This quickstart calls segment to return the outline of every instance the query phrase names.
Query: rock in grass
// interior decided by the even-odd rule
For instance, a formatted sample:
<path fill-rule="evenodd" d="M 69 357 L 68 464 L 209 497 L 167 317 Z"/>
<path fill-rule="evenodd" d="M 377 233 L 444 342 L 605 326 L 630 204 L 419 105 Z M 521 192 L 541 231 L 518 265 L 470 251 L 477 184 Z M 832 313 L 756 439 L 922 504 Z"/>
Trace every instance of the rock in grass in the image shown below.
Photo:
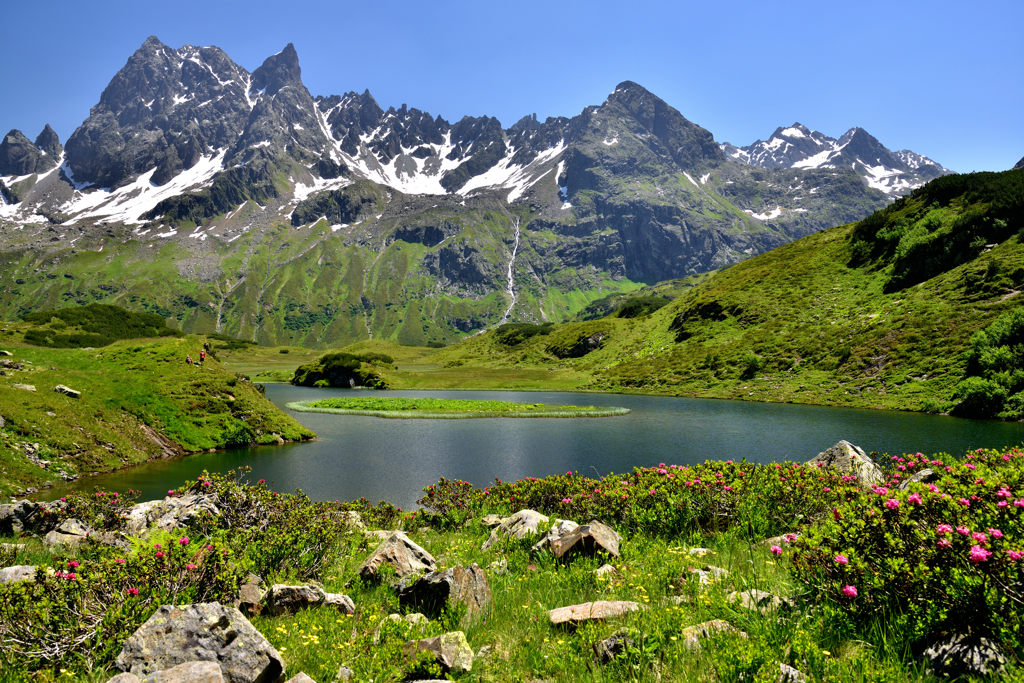
<path fill-rule="evenodd" d="M 93 532 L 92 528 L 75 518 L 65 519 L 55 530 L 48 532 L 44 538 L 44 544 L 50 547 L 66 546 L 75 547 L 83 543 Z"/>
<path fill-rule="evenodd" d="M 464 605 L 466 609 L 466 615 L 471 617 L 481 613 L 491 605 L 492 596 L 488 580 L 482 569 L 475 563 L 468 566 L 457 566 L 438 572 L 431 572 L 408 584 L 404 580 L 399 587 L 399 601 L 402 606 L 417 608 L 428 614 L 438 616 L 448 604 L 453 603 Z"/>
<path fill-rule="evenodd" d="M 685 628 L 681 633 L 682 643 L 685 648 L 691 650 L 698 650 L 702 648 L 701 641 L 710 637 L 718 633 L 734 633 L 740 637 L 747 638 L 747 634 L 737 629 L 731 624 L 723 620 L 716 619 Z"/>
<path fill-rule="evenodd" d="M 588 556 L 593 556 L 600 552 L 619 557 L 619 546 L 620 538 L 619 534 L 606 525 L 596 520 L 592 520 L 586 524 L 576 528 L 551 542 L 551 549 L 557 559 L 567 559 L 578 554 Z"/>
<path fill-rule="evenodd" d="M 861 448 L 846 441 L 842 440 L 806 462 L 804 466 L 834 468 L 842 474 L 856 476 L 858 485 L 866 490 L 883 482 L 884 476 L 881 470 Z"/>
<path fill-rule="evenodd" d="M 71 398 L 77 399 L 81 397 L 81 392 L 73 389 L 62 384 L 59 384 L 54 387 L 53 391 L 67 396 Z"/>
<path fill-rule="evenodd" d="M 33 392 L 37 391 L 34 385 L 18 383 L 12 384 L 13 388 Z"/>
<path fill-rule="evenodd" d="M 556 519 L 555 525 L 549 530 L 542 540 L 537 543 L 532 547 L 531 552 L 537 553 L 543 550 L 551 550 L 553 542 L 565 536 L 569 533 L 579 528 L 579 524 L 573 521 L 569 520 Z"/>
<path fill-rule="evenodd" d="M 729 574 L 728 570 L 723 568 L 711 565 L 706 565 L 702 568 L 696 568 L 692 567 L 687 570 L 689 575 L 697 578 L 699 585 L 708 585 L 714 581 L 726 578 Z"/>
<path fill-rule="evenodd" d="M 208 661 L 191 661 L 152 674 L 141 678 L 131 673 L 122 673 L 110 679 L 107 683 L 224 683 L 224 678 L 220 667 L 216 662 Z"/>
<path fill-rule="evenodd" d="M 294 614 L 300 610 L 325 604 L 326 594 L 322 587 L 314 585 L 296 585 L 274 584 L 265 595 L 263 601 L 263 610 L 271 616 L 278 616 L 286 614 Z"/>
<path fill-rule="evenodd" d="M 189 494 L 178 497 L 167 497 L 160 500 L 148 501 L 134 505 L 129 510 L 125 521 L 126 531 L 129 535 L 139 536 L 152 526 L 165 531 L 170 531 L 187 528 L 207 516 L 216 517 L 221 516 L 216 496 L 210 495 Z"/>
<path fill-rule="evenodd" d="M 284 676 L 285 666 L 281 656 L 238 610 L 215 603 L 202 603 L 182 606 L 163 605 L 129 638 L 114 663 L 117 669 L 142 677 L 188 662 L 199 661 L 215 662 L 220 666 L 224 680 L 230 683 L 246 683 L 278 680 Z"/>
<path fill-rule="evenodd" d="M 500 525 L 503 518 L 499 515 L 495 514 L 488 514 L 481 519 L 481 524 L 487 528 L 491 528 L 496 527 Z"/>
<path fill-rule="evenodd" d="M 792 608 L 794 604 L 793 599 L 757 589 L 750 589 L 740 592 L 731 592 L 725 597 L 728 602 L 738 603 L 743 607 L 750 610 L 761 612 L 776 610 L 783 608 Z"/>
<path fill-rule="evenodd" d="M 339 611 L 346 614 L 354 614 L 355 610 L 354 601 L 348 595 L 336 593 L 325 593 L 324 605 L 333 606 Z"/>
<path fill-rule="evenodd" d="M 0 584 L 12 583 L 22 581 L 35 581 L 36 567 L 31 565 L 16 565 L 0 569 Z"/>
<path fill-rule="evenodd" d="M 789 665 L 779 662 L 779 675 L 775 678 L 776 683 L 806 683 L 808 679 L 801 671 Z"/>
<path fill-rule="evenodd" d="M 917 472 L 897 486 L 897 490 L 904 490 L 914 483 L 921 483 L 926 484 L 933 483 L 940 478 L 939 474 L 928 467 Z"/>
<path fill-rule="evenodd" d="M 610 564 L 606 563 L 592 572 L 595 578 L 602 580 L 611 580 L 619 577 L 621 574 L 617 568 Z"/>
<path fill-rule="evenodd" d="M 238 598 L 235 602 L 234 606 L 244 614 L 259 614 L 263 608 L 263 603 L 266 593 L 262 586 L 263 583 L 262 578 L 254 574 L 249 574 L 245 582 L 239 588 Z"/>
<path fill-rule="evenodd" d="M 435 571 L 436 563 L 433 557 L 424 549 L 411 540 L 406 534 L 400 531 L 395 531 L 366 559 L 358 569 L 358 575 L 366 581 L 377 580 L 381 565 L 386 564 L 393 566 L 398 577 L 404 577 L 414 573 Z"/>
<path fill-rule="evenodd" d="M 439 665 L 445 673 L 468 673 L 472 668 L 474 656 L 463 631 L 453 631 L 439 636 L 406 642 L 404 648 L 406 655 L 411 658 L 416 657 L 419 652 L 428 652 L 432 654 L 435 662 Z"/>
<path fill-rule="evenodd" d="M 303 672 L 300 672 L 288 680 L 286 683 L 316 683 L 316 681 L 311 677 Z"/>
<path fill-rule="evenodd" d="M 636 630 L 628 629 L 620 629 L 612 634 L 607 638 L 594 644 L 593 646 L 596 657 L 601 664 L 606 664 L 618 657 L 624 655 L 629 648 L 635 647 L 636 643 L 632 636 Z"/>
<path fill-rule="evenodd" d="M 538 534 L 540 526 L 548 524 L 550 518 L 533 510 L 525 509 L 517 512 L 510 516 L 503 519 L 498 527 L 493 530 L 490 536 L 481 548 L 485 550 L 489 549 L 503 537 L 509 537 L 517 539 L 524 539 L 529 536 Z"/>
<path fill-rule="evenodd" d="M 587 621 L 603 620 L 623 616 L 640 608 L 638 602 L 628 601 L 596 601 L 557 608 L 549 610 L 549 619 L 552 625 L 577 624 Z"/>
<path fill-rule="evenodd" d="M 931 672 L 936 675 L 950 678 L 971 677 L 988 677 L 1002 673 L 1005 669 L 1007 658 L 997 645 L 987 638 L 967 633 L 955 633 L 944 637 L 925 649 L 924 656 L 928 661 Z"/>

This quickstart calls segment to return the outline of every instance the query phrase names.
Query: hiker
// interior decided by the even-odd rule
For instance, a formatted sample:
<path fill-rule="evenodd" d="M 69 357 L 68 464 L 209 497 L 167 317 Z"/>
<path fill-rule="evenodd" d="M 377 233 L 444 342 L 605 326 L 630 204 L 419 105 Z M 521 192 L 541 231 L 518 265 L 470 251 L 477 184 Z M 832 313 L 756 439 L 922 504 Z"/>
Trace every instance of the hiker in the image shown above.
<path fill-rule="evenodd" d="M 193 361 L 190 355 L 187 355 L 186 359 L 186 363 L 190 365 L 194 364 L 193 363 Z"/>
<path fill-rule="evenodd" d="M 202 365 L 205 360 L 206 355 L 206 351 L 204 348 L 200 353 L 199 362 Z"/>

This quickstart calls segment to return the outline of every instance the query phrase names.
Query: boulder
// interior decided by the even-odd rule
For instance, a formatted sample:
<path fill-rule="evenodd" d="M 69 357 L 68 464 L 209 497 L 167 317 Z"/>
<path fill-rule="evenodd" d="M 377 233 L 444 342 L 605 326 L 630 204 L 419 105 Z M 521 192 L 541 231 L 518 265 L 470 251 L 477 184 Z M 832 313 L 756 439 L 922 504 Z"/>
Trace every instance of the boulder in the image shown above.
<path fill-rule="evenodd" d="M 623 616 L 640 608 L 638 602 L 628 601 L 597 601 L 562 607 L 549 610 L 549 619 L 552 625 L 570 624 L 574 625 L 587 621 L 602 620 Z"/>
<path fill-rule="evenodd" d="M 463 631 L 454 631 L 438 636 L 408 642 L 403 646 L 407 657 L 414 657 L 423 651 L 430 652 L 444 673 L 466 673 L 472 669 L 474 656 Z"/>
<path fill-rule="evenodd" d="M 240 610 L 243 614 L 258 614 L 262 611 L 264 598 L 267 592 L 262 588 L 262 579 L 258 576 L 254 574 L 250 574 L 247 578 L 246 582 L 239 587 L 239 594 L 234 606 Z"/>
<path fill-rule="evenodd" d="M 747 634 L 737 629 L 729 623 L 723 620 L 716 619 L 685 628 L 681 633 L 681 637 L 683 645 L 686 649 L 693 650 L 699 650 L 702 646 L 701 641 L 710 637 L 718 633 L 734 633 L 740 637 L 747 638 Z"/>
<path fill-rule="evenodd" d="M 551 550 L 552 544 L 555 541 L 562 538 L 570 532 L 580 528 L 576 522 L 569 520 L 556 519 L 555 525 L 549 530 L 542 540 L 537 543 L 532 547 L 531 552 L 538 553 L 544 550 Z"/>
<path fill-rule="evenodd" d="M 300 672 L 288 680 L 286 683 L 316 683 L 316 681 L 311 677 L 303 672 Z"/>
<path fill-rule="evenodd" d="M 359 576 L 365 580 L 369 581 L 378 579 L 379 568 L 383 564 L 391 565 L 395 570 L 398 577 L 402 578 L 414 573 L 434 571 L 436 567 L 436 563 L 433 557 L 424 549 L 411 540 L 406 534 L 400 531 L 394 531 L 362 564 L 358 569 Z"/>
<path fill-rule="evenodd" d="M 297 585 L 273 584 L 263 598 L 263 611 L 272 616 L 279 616 L 285 614 L 293 614 L 303 609 L 324 604 L 326 597 L 325 591 L 319 586 L 311 584 L 307 585 Z"/>
<path fill-rule="evenodd" d="M 621 574 L 617 568 L 610 564 L 606 563 L 592 572 L 595 578 L 602 580 L 611 580 L 620 577 Z"/>
<path fill-rule="evenodd" d="M 323 605 L 334 606 L 337 610 L 347 614 L 354 614 L 355 610 L 354 601 L 348 595 L 337 593 L 326 593 Z"/>
<path fill-rule="evenodd" d="M 83 543 L 93 532 L 92 528 L 75 518 L 69 518 L 60 523 L 57 528 L 47 533 L 44 539 L 44 544 L 50 547 L 66 546 L 75 547 Z"/>
<path fill-rule="evenodd" d="M 884 481 L 884 476 L 881 470 L 861 448 L 846 441 L 842 440 L 806 462 L 804 466 L 833 468 L 842 474 L 856 476 L 858 485 L 867 491 L 873 486 L 880 484 Z"/>
<path fill-rule="evenodd" d="M 0 584 L 12 583 L 22 581 L 35 581 L 36 567 L 31 565 L 16 565 L 0 569 Z"/>
<path fill-rule="evenodd" d="M 281 656 L 238 610 L 214 602 L 181 606 L 163 605 L 129 638 L 113 664 L 118 669 L 141 677 L 188 662 L 197 661 L 210 661 L 219 664 L 225 681 L 229 683 L 272 682 L 284 677 L 285 666 Z"/>
<path fill-rule="evenodd" d="M 545 525 L 549 523 L 549 517 L 533 510 L 523 509 L 504 519 L 493 531 L 481 548 L 485 550 L 489 549 L 503 537 L 509 537 L 517 539 L 523 539 L 529 536 L 538 534 L 540 525 Z"/>
<path fill-rule="evenodd" d="M 224 679 L 220 667 L 216 662 L 206 661 L 192 661 L 159 671 L 141 678 L 131 673 L 121 673 L 108 680 L 107 683 L 223 683 Z"/>
<path fill-rule="evenodd" d="M 968 633 L 947 634 L 924 650 L 923 655 L 928 661 L 931 672 L 938 676 L 953 678 L 969 677 L 974 678 L 986 678 L 1000 674 L 1004 671 L 1008 659 L 995 643 L 984 637 Z"/>
<path fill-rule="evenodd" d="M 926 484 L 933 483 L 939 479 L 940 475 L 930 468 L 925 468 L 915 473 L 910 477 L 900 483 L 897 487 L 898 490 L 903 490 L 908 488 L 911 484 L 918 483 Z"/>
<path fill-rule="evenodd" d="M 65 395 L 71 398 L 77 399 L 81 397 L 81 392 L 73 389 L 62 384 L 57 384 L 53 390 L 58 393 Z"/>
<path fill-rule="evenodd" d="M 618 657 L 626 653 L 627 649 L 635 647 L 636 643 L 632 636 L 635 631 L 628 629 L 620 629 L 612 634 L 607 638 L 594 644 L 593 647 L 596 657 L 601 664 L 606 664 Z"/>
<path fill-rule="evenodd" d="M 13 388 L 33 392 L 37 391 L 34 385 L 18 383 L 12 384 Z"/>
<path fill-rule="evenodd" d="M 37 530 L 44 507 L 38 503 L 27 500 L 20 500 L 13 503 L 0 505 L 0 534 L 10 535 Z"/>
<path fill-rule="evenodd" d="M 141 535 L 153 526 L 165 531 L 186 529 L 201 519 L 208 516 L 219 517 L 221 513 L 217 506 L 218 501 L 215 495 L 188 494 L 180 497 L 167 497 L 161 500 L 148 501 L 134 505 L 128 511 L 125 522 L 126 532 L 131 535 L 137 536 Z"/>
<path fill-rule="evenodd" d="M 775 679 L 776 683 L 806 683 L 808 679 L 806 675 L 799 670 L 789 665 L 779 662 L 779 674 Z"/>
<path fill-rule="evenodd" d="M 577 554 L 592 556 L 600 552 L 606 553 L 619 558 L 619 546 L 620 536 L 611 528 L 596 520 L 592 520 L 588 523 L 572 530 L 551 542 L 551 549 L 557 559 L 568 559 Z"/>
<path fill-rule="evenodd" d="M 751 589 L 740 592 L 733 591 L 726 596 L 727 602 L 738 603 L 746 609 L 762 612 L 777 610 L 783 608 L 791 608 L 795 605 L 791 598 L 777 595 L 757 589 Z"/>
<path fill-rule="evenodd" d="M 409 583 L 403 580 L 398 589 L 400 605 L 419 609 L 425 613 L 438 616 L 449 603 L 465 605 L 467 616 L 475 616 L 488 608 L 493 598 L 486 575 L 476 563 L 469 566 L 458 566 L 437 572 L 431 572 Z"/>
<path fill-rule="evenodd" d="M 488 528 L 492 528 L 496 527 L 500 525 L 503 518 L 499 515 L 495 514 L 488 514 L 481 519 L 481 524 Z"/>
<path fill-rule="evenodd" d="M 334 680 L 339 683 L 342 682 L 351 681 L 355 679 L 355 672 L 350 668 L 341 664 Z"/>

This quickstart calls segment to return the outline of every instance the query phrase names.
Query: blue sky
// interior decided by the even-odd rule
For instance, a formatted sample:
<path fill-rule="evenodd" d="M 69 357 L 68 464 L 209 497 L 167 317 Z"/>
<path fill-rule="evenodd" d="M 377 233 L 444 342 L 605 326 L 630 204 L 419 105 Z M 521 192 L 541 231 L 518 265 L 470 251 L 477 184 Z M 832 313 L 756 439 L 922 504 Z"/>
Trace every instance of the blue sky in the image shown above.
<path fill-rule="evenodd" d="M 507 127 L 525 114 L 573 116 L 587 105 L 601 103 L 621 80 L 637 81 L 722 140 L 744 145 L 796 121 L 836 138 L 853 125 L 865 128 L 892 149 L 910 148 L 958 171 L 1007 169 L 1024 155 L 1024 58 L 1021 54 L 1024 3 L 1019 0 L 843 2 L 784 1 L 550 2 L 403 2 L 180 0 L 172 2 L 50 0 L 8 4 L 0 28 L 0 59 L 5 66 L 0 88 L 0 133 L 17 127 L 33 138 L 48 121 L 64 141 L 84 118 L 110 79 L 149 34 L 169 45 L 216 45 L 249 71 L 289 42 L 295 43 L 307 88 L 316 96 L 369 89 L 383 107 L 407 104 L 454 121 L 464 115 L 493 115 Z"/>

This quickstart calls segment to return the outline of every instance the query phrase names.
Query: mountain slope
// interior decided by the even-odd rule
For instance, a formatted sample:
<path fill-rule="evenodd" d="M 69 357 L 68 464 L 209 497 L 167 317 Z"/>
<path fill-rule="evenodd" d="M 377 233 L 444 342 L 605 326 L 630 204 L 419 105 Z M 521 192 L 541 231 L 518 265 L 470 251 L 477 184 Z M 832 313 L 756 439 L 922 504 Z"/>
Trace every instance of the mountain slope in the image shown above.
<path fill-rule="evenodd" d="M 949 410 L 954 404 L 954 387 L 965 377 L 965 355 L 974 333 L 985 328 L 1005 312 L 1019 309 L 1020 290 L 1024 289 L 1024 170 L 943 177 L 932 182 L 863 221 L 817 233 L 719 271 L 646 317 L 627 319 L 616 317 L 554 326 L 525 337 L 490 332 L 439 352 L 434 362 L 467 367 L 563 368 L 592 374 L 591 389 L 638 390 L 706 396 L 920 410 Z M 905 277 L 907 257 L 925 267 L 912 278 Z M 952 245 L 934 253 L 932 245 Z"/>
<path fill-rule="evenodd" d="M 151 36 L 117 73 L 63 150 L 54 135 L 41 135 L 34 145 L 12 131 L 5 176 L 0 177 L 0 264 L 0 315 L 11 318 L 40 307 L 103 302 L 145 307 L 191 331 L 221 331 L 253 340 L 327 346 L 372 337 L 422 344 L 448 342 L 507 320 L 566 320 L 596 298 L 718 268 L 830 226 L 857 219 L 886 204 L 889 198 L 844 165 L 811 169 L 757 167 L 727 158 L 709 132 L 636 83 L 622 82 L 605 101 L 571 118 L 524 118 L 505 130 L 494 117 L 465 117 L 453 123 L 413 108 L 382 109 L 368 92 L 314 98 L 304 86 L 296 50 L 290 44 L 250 74 L 215 46 L 172 49 Z"/>

